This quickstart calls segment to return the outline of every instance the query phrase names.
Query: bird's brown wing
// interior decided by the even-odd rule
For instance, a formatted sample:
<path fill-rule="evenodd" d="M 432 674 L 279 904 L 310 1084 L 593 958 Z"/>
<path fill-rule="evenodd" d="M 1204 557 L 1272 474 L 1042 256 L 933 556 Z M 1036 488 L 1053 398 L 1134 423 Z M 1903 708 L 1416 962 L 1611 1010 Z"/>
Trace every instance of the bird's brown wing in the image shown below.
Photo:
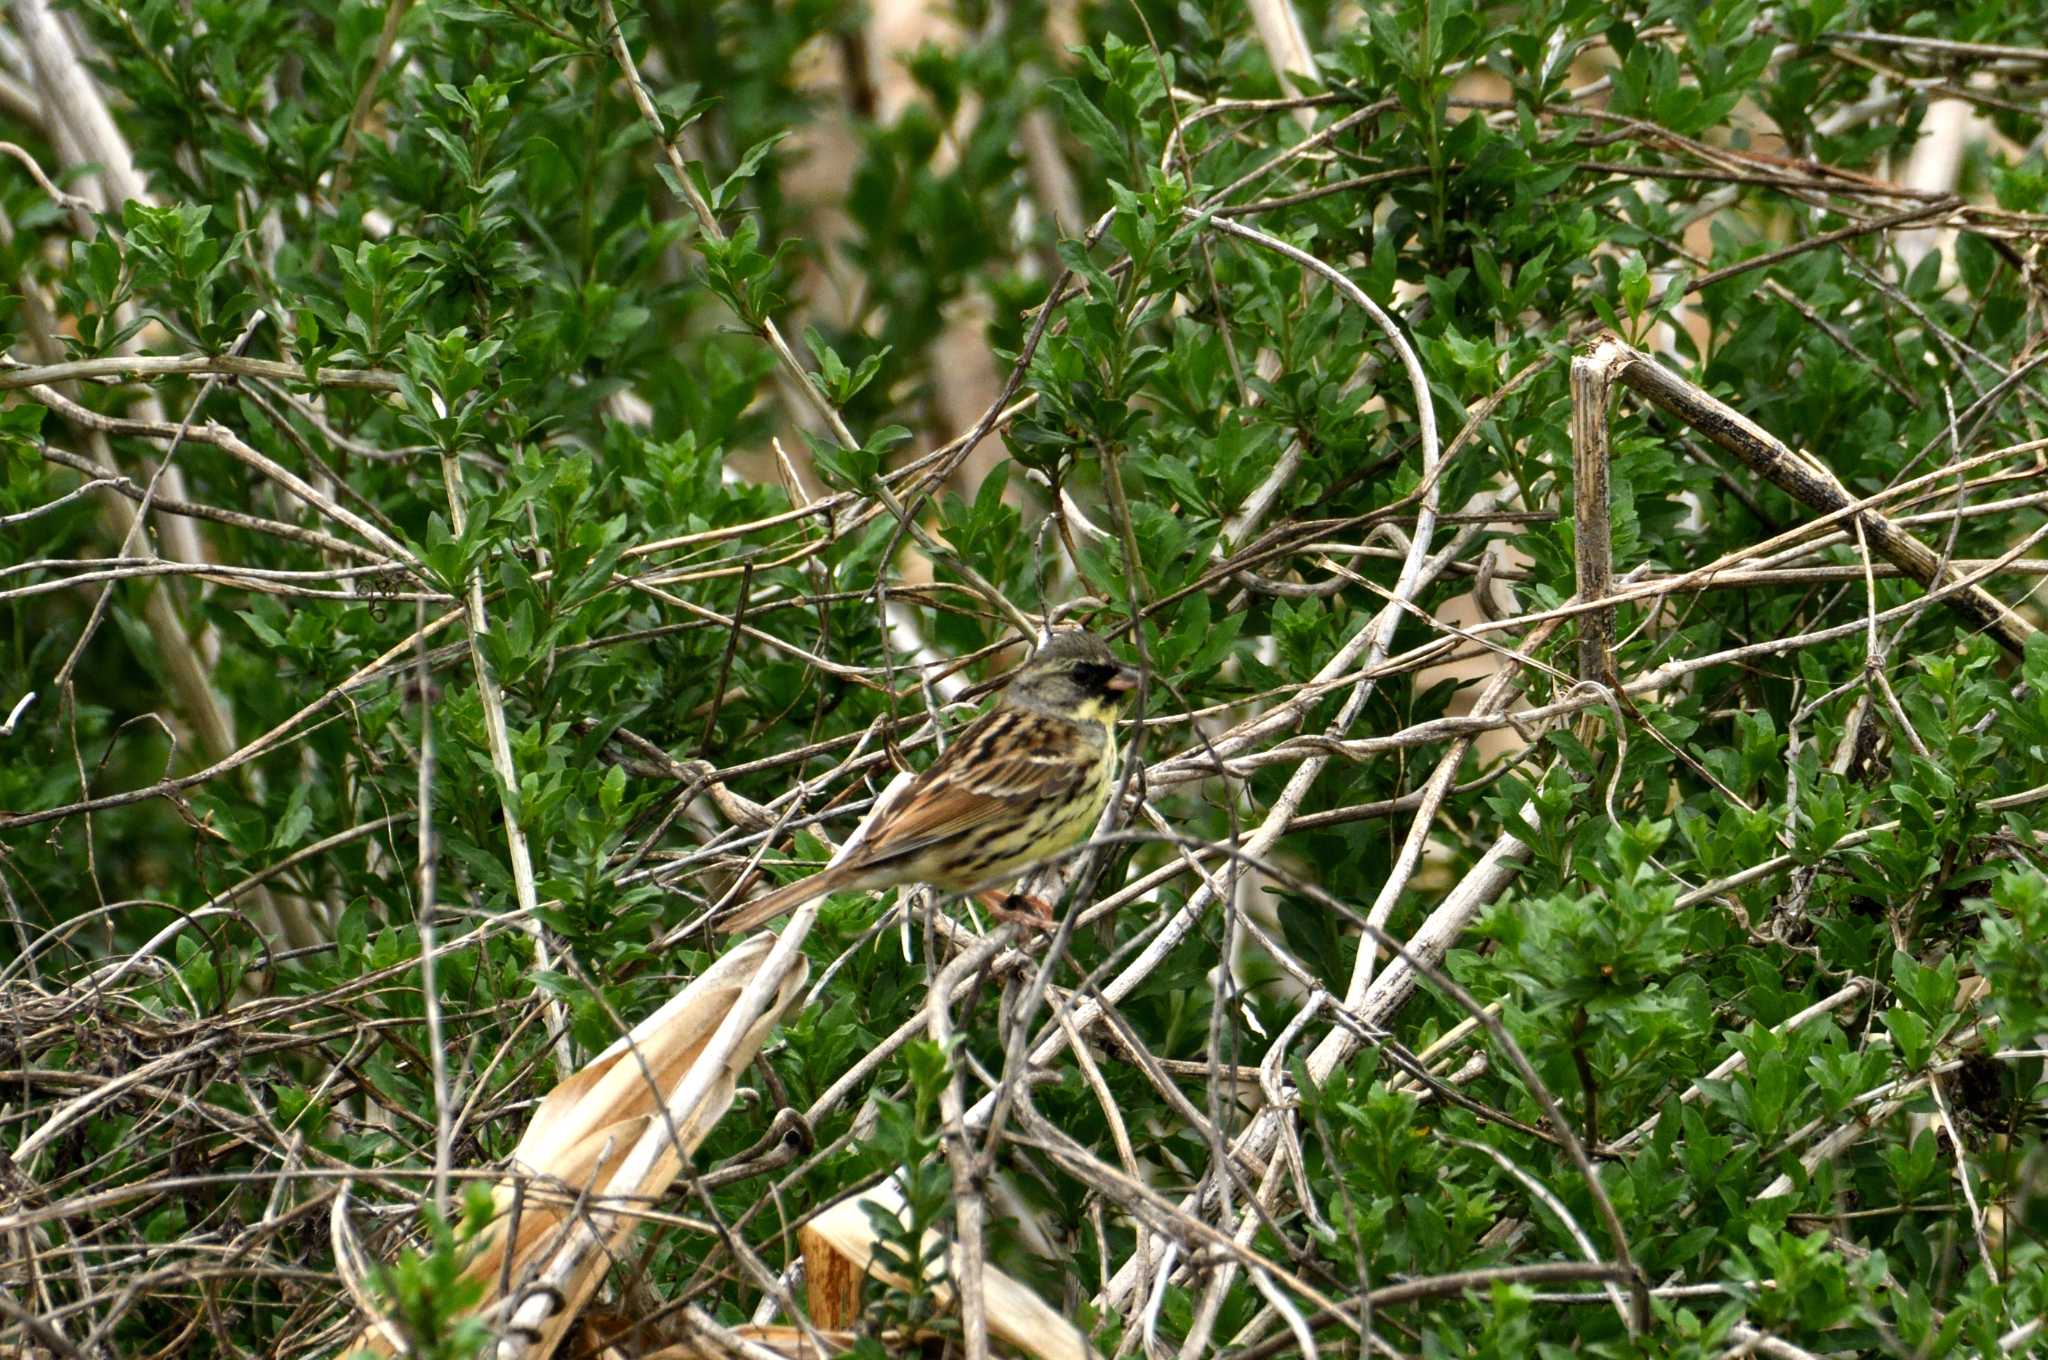
<path fill-rule="evenodd" d="M 943 756 L 914 781 L 876 821 L 859 847 L 835 865 L 741 905 L 719 924 L 720 931 L 741 931 L 841 887 L 885 886 L 898 873 L 926 873 L 918 858 L 952 843 L 986 850 L 986 842 L 1013 828 L 1020 836 L 1033 807 L 1046 802 L 1057 804 L 1072 800 L 1094 773 L 1101 756 L 1101 747 L 1090 743 L 1079 725 L 1041 713 L 1000 706 L 962 731 Z"/>
<path fill-rule="evenodd" d="M 1088 745 L 1078 725 L 1042 714 L 1000 707 L 968 727 L 940 759 L 921 776 L 869 836 L 858 857 L 864 865 L 878 866 L 916 856 L 946 841 L 973 835 L 976 830 L 1017 820 L 1038 802 L 1069 800 L 1093 772 L 1099 753 Z"/>

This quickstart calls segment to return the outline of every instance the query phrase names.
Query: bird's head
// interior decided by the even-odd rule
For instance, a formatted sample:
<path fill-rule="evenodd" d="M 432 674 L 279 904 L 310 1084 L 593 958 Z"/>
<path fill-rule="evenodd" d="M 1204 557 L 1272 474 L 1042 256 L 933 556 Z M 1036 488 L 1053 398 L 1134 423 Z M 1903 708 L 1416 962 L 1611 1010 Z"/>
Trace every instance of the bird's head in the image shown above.
<path fill-rule="evenodd" d="M 1056 632 L 1011 679 L 1003 695 L 1005 703 L 1052 713 L 1079 721 L 1113 722 L 1125 695 L 1138 685 L 1138 671 L 1121 663 L 1101 640 L 1079 629 Z"/>

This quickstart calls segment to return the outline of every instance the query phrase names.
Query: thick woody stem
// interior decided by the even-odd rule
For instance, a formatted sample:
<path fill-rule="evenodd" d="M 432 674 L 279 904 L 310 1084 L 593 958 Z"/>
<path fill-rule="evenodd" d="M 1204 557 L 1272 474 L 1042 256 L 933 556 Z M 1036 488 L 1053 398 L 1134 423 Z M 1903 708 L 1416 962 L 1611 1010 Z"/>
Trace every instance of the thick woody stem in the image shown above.
<path fill-rule="evenodd" d="M 1570 371 L 1572 405 L 1571 430 L 1574 464 L 1574 543 L 1579 601 L 1589 603 L 1610 595 L 1613 569 L 1610 503 L 1610 446 L 1607 418 L 1608 400 L 1617 365 L 1625 359 L 1599 344 L 1573 359 Z M 1604 681 L 1610 672 L 1615 613 L 1612 606 L 1587 612 L 1578 621 L 1578 676 L 1583 680 Z"/>
<path fill-rule="evenodd" d="M 1612 335 L 1602 335 L 1574 365 L 1575 392 L 1581 362 L 1607 370 L 1613 378 L 1710 439 L 1795 500 L 1821 514 L 1840 513 L 1857 500 L 1816 456 L 1793 449 L 1739 412 Z M 1966 575 L 1877 510 L 1851 511 L 1872 548 L 1930 591 L 1956 586 Z M 1981 586 L 1969 583 L 1943 597 L 1950 605 L 2010 651 L 2018 655 L 2036 628 Z"/>

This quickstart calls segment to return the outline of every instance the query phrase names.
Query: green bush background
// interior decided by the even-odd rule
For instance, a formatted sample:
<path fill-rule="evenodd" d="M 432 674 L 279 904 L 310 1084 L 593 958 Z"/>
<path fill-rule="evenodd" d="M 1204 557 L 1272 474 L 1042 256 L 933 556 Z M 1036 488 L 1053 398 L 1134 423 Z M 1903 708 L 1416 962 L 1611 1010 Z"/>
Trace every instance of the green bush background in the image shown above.
<path fill-rule="evenodd" d="M 659 5 L 620 15 L 661 132 L 634 100 L 604 11 L 587 3 L 81 3 L 65 11 L 153 201 L 110 204 L 21 67 L 0 131 L 98 212 L 74 211 L 0 160 L 6 344 L 18 365 L 104 358 L 123 381 L 8 390 L 0 416 L 0 703 L 37 692 L 0 748 L 5 1044 L 0 1141 L 11 1149 L 109 1080 L 161 1065 L 77 1115 L 3 1181 L 8 1337 L 95 1353 L 316 1354 L 361 1327 L 326 1231 L 343 1169 L 370 1254 L 407 1263 L 372 1284 L 426 1354 L 474 1347 L 424 1211 L 436 1105 L 419 965 L 423 761 L 438 963 L 459 1168 L 489 1169 L 553 1082 L 701 971 L 718 946 L 696 923 L 758 850 L 778 877 L 815 862 L 900 764 L 916 767 L 977 700 L 930 682 L 1000 678 L 1025 627 L 1058 605 L 1148 664 L 1145 799 L 1069 913 L 1154 870 L 1159 885 L 1060 940 L 1044 1005 L 1077 1006 L 1123 977 L 1088 1071 L 1064 1053 L 1032 1075 L 1030 1107 L 1077 1146 L 1244 1243 L 1265 1274 L 1066 1160 L 1016 1117 L 986 1141 L 989 1179 L 957 1186 L 940 1158 L 940 1089 L 1021 1075 L 1008 1027 L 1032 970 L 993 975 L 954 1009 L 956 1052 L 915 1037 L 815 1120 L 800 1158 L 677 1194 L 613 1288 L 636 1316 L 688 1303 L 741 1323 L 761 1294 L 716 1221 L 779 1271 L 801 1215 L 907 1162 L 915 1221 L 950 1229 L 956 1193 L 992 1196 L 992 1258 L 1089 1330 L 1104 1352 L 1296 1348 L 1277 1296 L 1335 1353 L 1354 1353 L 1368 1290 L 1452 1272 L 1616 1256 L 1606 1219 L 1499 1042 L 1461 1036 L 1419 1087 L 1402 1067 L 1467 1016 L 1429 984 L 1324 1081 L 1299 1063 L 1334 1028 L 1373 905 L 1439 762 L 1456 778 L 1384 923 L 1404 940 L 1506 831 L 1528 842 L 1525 867 L 1447 956 L 1585 1138 L 1653 1307 L 1639 1336 L 1593 1284 L 1500 1284 L 1371 1309 L 1373 1333 L 1399 1355 L 1989 1354 L 2036 1345 L 2048 1295 L 2038 1035 L 2047 1029 L 2048 648 L 2011 656 L 1843 537 L 1771 559 L 1781 575 L 1622 608 L 1615 675 L 1776 641 L 1616 706 L 1574 689 L 1573 625 L 1453 636 L 1434 623 L 1500 544 L 1492 609 L 1539 615 L 1574 595 L 1569 357 L 1611 327 L 1822 463 L 1862 497 L 2040 434 L 2045 23 L 2022 6 L 1301 4 L 1307 71 L 1235 4 L 960 5 L 901 44 L 873 13 L 830 3 Z M 920 1014 L 956 943 L 872 926 L 887 903 L 844 897 L 807 940 L 819 992 L 785 1027 L 696 1164 L 718 1169 Z M 1813 515 L 1690 432 L 1623 399 L 1614 409 L 1613 552 L 1620 572 L 1744 564 Z M 2041 453 L 2020 448 L 1887 506 L 1954 561 L 2024 550 L 2044 524 Z M 1517 670 L 1524 705 L 1578 701 L 1481 754 L 1424 725 L 1471 701 L 1434 663 L 1456 654 Z M 1427 490 L 1454 563 L 1415 592 L 1383 671 L 1303 688 L 1386 607 Z M 1426 483 L 1416 395 L 1382 330 L 1331 281 L 1224 222 L 1307 251 L 1398 319 L 1453 457 Z M 1227 846 L 1266 824 L 1284 833 L 1156 959 L 1141 952 L 1199 887 L 1180 846 Z M 118 541 L 96 491 L 28 516 L 116 463 L 139 492 L 174 441 L 148 540 Z M 1100 1296 L 1147 1226 L 1179 1242 L 1180 1275 L 1156 1291 Z M 903 1322 L 958 1333 L 918 1290 L 870 1291 L 865 1346 Z M 1962 147 L 1952 186 L 1894 193 L 1915 146 L 1946 136 Z M 1285 1136 L 1226 1175 L 1220 1144 L 1278 1097 Z M 268 359 L 273 370 L 136 376 L 133 353 Z M 528 839 L 545 958 L 522 916 L 512 828 Z M 1288 719 L 1205 764 L 1233 725 L 1298 700 Z M 957 443 L 1000 396 L 1005 416 L 978 450 Z M 158 571 L 195 534 L 212 571 Z M 175 499 L 271 522 L 164 516 Z M 2030 575 L 1989 582 L 2029 619 Z"/>

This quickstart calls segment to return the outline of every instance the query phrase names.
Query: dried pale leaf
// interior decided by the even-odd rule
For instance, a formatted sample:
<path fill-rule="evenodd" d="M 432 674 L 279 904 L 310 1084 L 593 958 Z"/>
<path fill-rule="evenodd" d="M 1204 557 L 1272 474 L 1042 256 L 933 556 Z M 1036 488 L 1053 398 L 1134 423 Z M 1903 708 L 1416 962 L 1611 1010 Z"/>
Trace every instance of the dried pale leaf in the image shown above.
<path fill-rule="evenodd" d="M 858 1316 L 860 1287 L 864 1272 L 851 1256 L 837 1249 L 830 1240 L 818 1234 L 809 1223 L 797 1232 L 805 1269 L 807 1311 L 813 1324 L 822 1330 L 850 1327 Z"/>
<path fill-rule="evenodd" d="M 748 938 L 716 960 L 707 971 L 577 1072 L 563 1081 L 540 1103 L 512 1159 L 542 1172 L 549 1171 L 563 1148 L 582 1141 L 598 1125 L 653 1111 L 662 1095 L 673 1087 L 715 1030 L 772 945 L 773 936 L 761 935 Z"/>
<path fill-rule="evenodd" d="M 561 1246 L 580 1199 L 608 1204 L 657 1200 L 678 1175 L 682 1161 L 731 1105 L 738 1078 L 801 989 L 806 967 L 801 963 L 782 981 L 772 1006 L 752 1024 L 685 1123 L 671 1132 L 663 1111 L 776 943 L 766 933 L 742 940 L 672 999 L 551 1091 L 541 1102 L 493 1195 L 497 1212 L 463 1274 L 487 1284 L 480 1309 L 496 1304 L 500 1279 L 522 1281 Z M 550 1320 L 549 1346 L 571 1322 L 634 1225 L 624 1217 L 607 1236 L 606 1250 L 589 1253 L 564 1295 L 565 1305 Z M 355 1346 L 385 1356 L 392 1351 L 372 1327 Z"/>
<path fill-rule="evenodd" d="M 772 936 L 750 937 L 716 960 L 707 971 L 543 1098 L 511 1160 L 511 1171 L 525 1179 L 514 1265 L 527 1265 L 535 1247 L 551 1239 L 578 1191 L 600 1187 L 657 1116 L 666 1096 L 689 1070 L 772 945 Z M 471 1277 L 501 1278 L 502 1231 L 509 1226 L 515 1183 L 510 1175 L 493 1190 L 498 1216 L 466 1273 Z"/>
<path fill-rule="evenodd" d="M 855 1343 L 856 1336 L 853 1332 L 814 1329 L 814 1333 L 836 1349 L 823 1354 L 812 1344 L 803 1329 L 787 1325 L 760 1326 L 742 1325 L 731 1329 L 736 1336 L 791 1360 L 822 1360 L 825 1354 L 838 1354 Z M 731 1360 L 732 1352 L 717 1342 L 707 1338 L 670 1345 L 644 1355 L 639 1360 Z"/>
<path fill-rule="evenodd" d="M 533 1271 L 515 1278 L 546 1286 L 516 1304 L 511 1326 L 525 1343 L 516 1353 L 537 1356 L 551 1355 L 635 1230 L 635 1220 L 615 1206 L 658 1201 L 677 1177 L 683 1161 L 731 1105 L 741 1076 L 784 1014 L 800 997 L 809 966 L 800 952 L 788 953 L 761 1009 L 736 1036 L 715 1070 L 705 1070 L 715 1037 L 781 941 L 764 934 L 734 947 L 690 989 L 706 992 L 712 1003 L 677 1007 L 670 1022 L 680 1034 L 671 1062 L 662 1063 L 673 1079 L 655 1088 L 625 1043 L 616 1044 L 599 1059 L 614 1064 L 585 1097 L 592 1110 L 620 1114 L 645 1108 L 648 1116 L 635 1143 L 593 1189 L 599 1208 L 587 1217 L 591 1233 L 579 1232 L 581 1216 L 547 1252 L 536 1254 Z"/>
<path fill-rule="evenodd" d="M 499 1213 L 481 1250 L 464 1272 L 467 1278 L 490 1278 L 493 1297 L 497 1278 L 521 1279 L 537 1259 L 559 1243 L 561 1227 L 572 1218 L 582 1187 L 601 1185 L 616 1169 L 656 1116 L 645 1115 L 592 1130 L 582 1141 L 560 1151 L 555 1169 L 548 1177 L 528 1179 L 519 1200 L 516 1225 L 511 1212 L 515 1192 L 503 1182 L 494 1191 Z M 501 1233 L 516 1230 L 516 1237 L 509 1246 L 513 1264 L 508 1274 L 502 1267 L 502 1255 L 507 1248 Z"/>
<path fill-rule="evenodd" d="M 1077 1327 L 1022 1284 L 996 1270 L 988 1268 L 983 1277 L 990 1333 L 1018 1350 L 1043 1360 L 1093 1360 L 1095 1353 Z M 834 1204 L 811 1221 L 806 1230 L 810 1238 L 845 1257 L 860 1275 L 872 1274 L 900 1288 L 909 1283 L 885 1269 L 876 1269 L 874 1258 L 875 1235 L 866 1206 L 875 1205 L 900 1218 L 906 1206 L 892 1179 Z M 934 1291 L 940 1306 L 951 1306 L 952 1290 L 942 1284 Z M 948 1244 L 948 1269 L 957 1266 L 957 1254 Z M 938 1241 L 937 1234 L 926 1234 L 927 1248 Z"/>

